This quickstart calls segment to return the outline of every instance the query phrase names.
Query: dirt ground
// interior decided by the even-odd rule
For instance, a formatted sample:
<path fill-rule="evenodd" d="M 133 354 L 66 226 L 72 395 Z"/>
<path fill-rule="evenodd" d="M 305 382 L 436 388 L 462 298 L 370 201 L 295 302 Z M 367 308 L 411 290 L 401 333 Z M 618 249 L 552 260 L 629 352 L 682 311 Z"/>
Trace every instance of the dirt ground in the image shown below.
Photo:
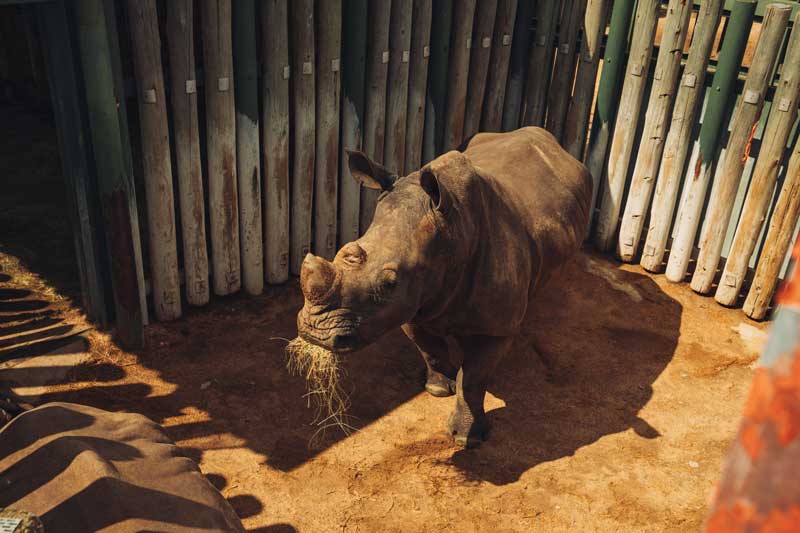
<path fill-rule="evenodd" d="M 145 351 L 130 354 L 117 348 L 105 333 L 91 335 L 92 361 L 75 369 L 64 382 L 50 386 L 39 401 L 62 400 L 142 413 L 159 422 L 230 501 L 250 531 L 691 531 L 699 528 L 727 446 L 732 439 L 767 324 L 750 323 L 739 310 L 728 310 L 658 276 L 585 252 L 543 291 L 527 330 L 494 379 L 486 405 L 493 428 L 489 441 L 476 450 L 459 450 L 443 432 L 454 398 L 433 398 L 422 391 L 423 363 L 399 330 L 346 360 L 347 380 L 358 431 L 347 437 L 332 429 L 317 448 L 309 448 L 314 414 L 303 400 L 304 383 L 284 370 L 283 339 L 295 336 L 295 314 L 303 302 L 296 283 L 269 288 L 262 297 L 232 297 L 190 312 L 178 322 L 148 326 Z"/>

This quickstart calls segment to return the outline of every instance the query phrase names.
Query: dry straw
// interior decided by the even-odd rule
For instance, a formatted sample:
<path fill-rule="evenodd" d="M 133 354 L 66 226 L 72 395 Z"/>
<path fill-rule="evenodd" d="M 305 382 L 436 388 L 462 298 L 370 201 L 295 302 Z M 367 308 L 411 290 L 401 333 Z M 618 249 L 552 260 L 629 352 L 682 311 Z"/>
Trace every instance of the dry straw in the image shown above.
<path fill-rule="evenodd" d="M 324 435 L 326 429 L 333 427 L 339 427 L 345 434 L 349 434 L 355 429 L 349 424 L 350 416 L 346 414 L 349 407 L 349 399 L 340 386 L 340 380 L 342 373 L 339 363 L 339 358 L 336 353 L 308 342 L 298 337 L 288 343 L 286 347 L 287 367 L 292 374 L 301 375 L 306 378 L 308 392 L 306 396 L 310 408 L 313 404 L 317 411 L 313 424 L 319 428 L 312 438 L 312 443 L 319 442 Z"/>

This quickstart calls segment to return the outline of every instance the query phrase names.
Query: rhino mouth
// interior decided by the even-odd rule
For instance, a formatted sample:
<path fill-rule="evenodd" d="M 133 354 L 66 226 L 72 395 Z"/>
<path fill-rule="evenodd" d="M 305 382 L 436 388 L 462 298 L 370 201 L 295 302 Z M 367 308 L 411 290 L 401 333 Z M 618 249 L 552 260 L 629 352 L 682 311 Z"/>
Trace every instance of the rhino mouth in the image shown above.
<path fill-rule="evenodd" d="M 346 353 L 355 351 L 362 348 L 367 344 L 359 334 L 358 329 L 359 319 L 348 312 L 334 311 L 315 314 L 304 308 L 298 316 L 298 333 L 301 338 L 311 343 L 337 353 Z"/>

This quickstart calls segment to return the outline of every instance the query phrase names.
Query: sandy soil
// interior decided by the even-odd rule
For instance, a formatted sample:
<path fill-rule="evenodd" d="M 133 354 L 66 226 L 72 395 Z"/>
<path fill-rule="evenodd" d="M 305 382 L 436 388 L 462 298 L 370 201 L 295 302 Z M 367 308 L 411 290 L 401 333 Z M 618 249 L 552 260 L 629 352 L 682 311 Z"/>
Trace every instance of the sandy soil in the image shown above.
<path fill-rule="evenodd" d="M 143 413 L 162 424 L 230 501 L 251 531 L 691 531 L 699 527 L 726 448 L 733 436 L 766 326 L 748 321 L 740 311 L 724 309 L 683 287 L 591 254 L 584 254 L 544 291 L 528 327 L 494 380 L 486 405 L 493 428 L 489 441 L 476 450 L 459 450 L 442 431 L 454 399 L 435 399 L 422 391 L 423 363 L 399 330 L 345 362 L 357 432 L 349 436 L 330 430 L 319 447 L 309 448 L 314 413 L 305 406 L 303 381 L 285 372 L 281 338 L 292 338 L 301 297 L 295 284 L 271 288 L 260 298 L 233 297 L 190 312 L 184 320 L 147 327 L 147 349 L 139 353 L 123 353 L 102 333 L 92 336 L 93 363 L 77 368 L 66 382 L 52 386 L 42 401 L 57 399 Z"/>

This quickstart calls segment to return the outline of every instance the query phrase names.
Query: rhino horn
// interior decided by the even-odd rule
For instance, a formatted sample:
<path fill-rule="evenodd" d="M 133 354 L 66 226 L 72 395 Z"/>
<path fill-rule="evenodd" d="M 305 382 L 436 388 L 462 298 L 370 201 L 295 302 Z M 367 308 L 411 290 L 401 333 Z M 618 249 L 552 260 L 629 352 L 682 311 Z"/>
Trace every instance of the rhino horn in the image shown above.
<path fill-rule="evenodd" d="M 323 258 L 311 254 L 307 254 L 302 264 L 300 276 L 301 289 L 306 300 L 311 303 L 317 305 L 324 305 L 330 302 L 337 277 L 335 265 Z"/>

